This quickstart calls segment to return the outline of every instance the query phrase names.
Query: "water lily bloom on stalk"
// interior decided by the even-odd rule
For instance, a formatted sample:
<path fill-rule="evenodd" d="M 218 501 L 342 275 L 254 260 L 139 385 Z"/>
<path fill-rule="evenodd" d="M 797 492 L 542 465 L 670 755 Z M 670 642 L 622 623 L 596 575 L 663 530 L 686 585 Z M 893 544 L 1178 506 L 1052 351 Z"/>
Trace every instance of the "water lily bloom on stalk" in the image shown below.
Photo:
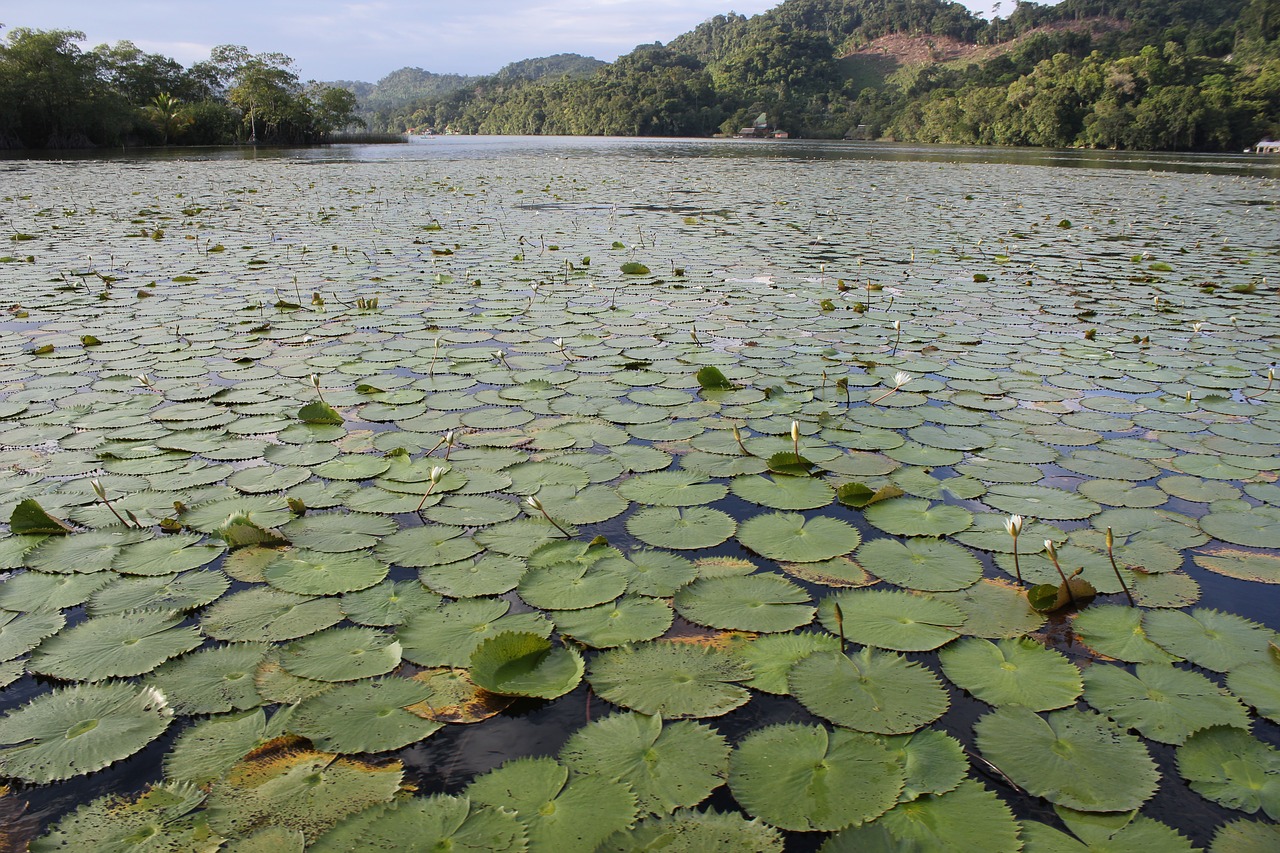
<path fill-rule="evenodd" d="M 1018 583 L 1022 585 L 1018 549 L 1018 538 L 1021 532 L 1024 520 L 1022 515 L 1015 514 L 1011 514 L 1005 522 L 1005 528 L 1007 532 L 1011 537 L 1013 541 L 1013 554 L 1015 566 L 1015 573 Z"/>
<path fill-rule="evenodd" d="M 870 404 L 874 405 L 900 389 L 914 379 L 913 375 L 904 371 L 899 371 L 895 373 L 893 378 L 894 384 L 889 390 L 874 400 L 870 401 Z"/>

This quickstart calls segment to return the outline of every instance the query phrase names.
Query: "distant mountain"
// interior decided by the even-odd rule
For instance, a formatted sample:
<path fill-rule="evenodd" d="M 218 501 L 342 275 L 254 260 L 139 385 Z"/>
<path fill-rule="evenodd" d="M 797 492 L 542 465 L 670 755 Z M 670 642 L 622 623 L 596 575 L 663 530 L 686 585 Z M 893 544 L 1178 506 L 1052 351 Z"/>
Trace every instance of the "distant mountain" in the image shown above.
<path fill-rule="evenodd" d="M 733 13 L 715 16 L 667 44 L 642 45 L 613 63 L 569 62 L 561 56 L 515 63 L 493 76 L 473 79 L 453 91 L 428 95 L 377 113 L 374 125 L 394 130 L 420 125 L 466 133 L 712 135 L 750 126 L 763 112 L 770 128 L 810 137 L 886 138 L 926 142 L 1236 151 L 1280 130 L 1280 0 L 1064 0 L 1053 7 L 1018 1 L 1007 17 L 985 21 L 951 0 L 787 0 L 765 13 L 749 17 Z"/>

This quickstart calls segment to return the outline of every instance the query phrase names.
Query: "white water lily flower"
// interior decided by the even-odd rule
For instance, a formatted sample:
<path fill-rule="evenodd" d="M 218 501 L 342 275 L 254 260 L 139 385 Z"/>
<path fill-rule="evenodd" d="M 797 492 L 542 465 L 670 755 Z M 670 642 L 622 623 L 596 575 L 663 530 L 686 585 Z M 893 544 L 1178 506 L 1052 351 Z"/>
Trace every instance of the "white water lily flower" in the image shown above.
<path fill-rule="evenodd" d="M 542 511 L 543 506 L 537 497 L 531 495 L 526 498 L 525 502 L 528 506 L 537 511 Z"/>
<path fill-rule="evenodd" d="M 89 481 L 92 489 L 99 499 L 105 500 L 106 496 L 105 489 L 97 478 L 94 478 Z"/>
<path fill-rule="evenodd" d="M 798 441 L 800 433 L 798 421 L 793 420 L 791 424 L 791 435 L 793 442 Z"/>
<path fill-rule="evenodd" d="M 900 388 L 914 379 L 913 375 L 903 371 L 895 372 L 894 379 L 895 387 Z"/>
<path fill-rule="evenodd" d="M 1052 539 L 1046 539 L 1044 542 L 1045 549 L 1051 558 L 1056 558 L 1056 547 Z"/>
<path fill-rule="evenodd" d="M 431 469 L 429 477 L 430 482 L 434 484 L 438 483 L 448 471 L 447 467 L 437 466 Z"/>
<path fill-rule="evenodd" d="M 1023 516 L 1016 514 L 1011 514 L 1005 522 L 1005 529 L 1010 536 L 1016 538 L 1021 532 L 1024 520 Z"/>

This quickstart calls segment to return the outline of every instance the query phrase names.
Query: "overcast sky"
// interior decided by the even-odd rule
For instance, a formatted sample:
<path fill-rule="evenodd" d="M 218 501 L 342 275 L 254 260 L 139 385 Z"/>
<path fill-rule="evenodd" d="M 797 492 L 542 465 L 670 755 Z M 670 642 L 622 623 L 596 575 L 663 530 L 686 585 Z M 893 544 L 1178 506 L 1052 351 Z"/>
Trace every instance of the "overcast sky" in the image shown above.
<path fill-rule="evenodd" d="M 413 65 L 437 73 L 486 74 L 516 60 L 562 53 L 578 53 L 610 61 L 641 43 L 667 42 L 712 16 L 733 11 L 750 16 L 778 5 L 779 0 L 351 0 L 109 0 L 25 0 L 0 13 L 0 20 L 7 28 L 70 29 L 86 33 L 85 47 L 127 39 L 148 52 L 160 53 L 186 64 L 208 58 L 210 48 L 219 44 L 243 44 L 253 52 L 282 52 L 294 58 L 303 79 L 376 81 L 395 69 Z M 968 8 L 989 11 L 992 0 L 962 0 Z M 1013 11 L 1013 0 L 1007 0 L 1003 14 Z"/>

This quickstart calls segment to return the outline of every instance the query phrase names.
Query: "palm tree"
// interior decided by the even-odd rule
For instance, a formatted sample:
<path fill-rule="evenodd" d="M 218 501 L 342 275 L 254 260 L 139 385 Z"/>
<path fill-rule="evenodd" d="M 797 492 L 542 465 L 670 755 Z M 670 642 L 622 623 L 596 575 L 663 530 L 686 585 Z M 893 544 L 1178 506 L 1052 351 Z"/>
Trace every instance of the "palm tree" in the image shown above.
<path fill-rule="evenodd" d="M 176 134 L 189 124 L 191 120 L 183 103 L 169 93 L 165 92 L 157 95 L 151 100 L 145 109 L 148 116 L 153 123 L 162 133 L 162 144 L 167 145 L 171 136 Z"/>

